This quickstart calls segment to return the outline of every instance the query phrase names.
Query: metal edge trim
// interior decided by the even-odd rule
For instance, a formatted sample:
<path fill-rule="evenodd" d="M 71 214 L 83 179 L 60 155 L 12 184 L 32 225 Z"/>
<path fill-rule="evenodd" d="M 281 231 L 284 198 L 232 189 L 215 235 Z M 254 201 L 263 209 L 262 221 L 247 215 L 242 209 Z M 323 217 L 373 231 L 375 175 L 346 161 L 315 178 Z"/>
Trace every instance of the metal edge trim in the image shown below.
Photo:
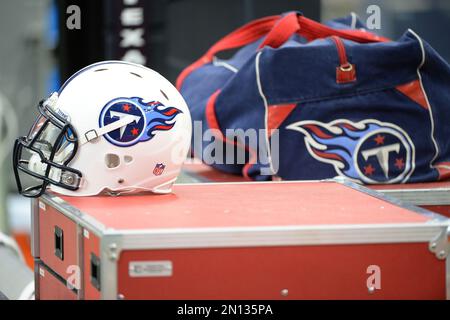
<path fill-rule="evenodd" d="M 438 188 L 436 189 L 415 189 L 393 190 L 377 190 L 378 192 L 397 198 L 397 199 L 411 203 L 415 205 L 450 205 L 450 188 Z"/>
<path fill-rule="evenodd" d="M 36 259 L 40 257 L 39 231 L 39 199 L 33 199 L 31 202 L 31 243 L 31 251 L 32 257 Z"/>
<path fill-rule="evenodd" d="M 364 193 L 397 206 L 404 208 L 426 217 L 432 221 L 448 222 L 450 219 L 444 216 L 439 214 L 417 206 L 414 204 L 402 201 L 402 200 L 392 196 L 366 187 L 346 179 L 337 178 L 332 180 L 346 186 Z"/>
<path fill-rule="evenodd" d="M 308 183 L 329 182 L 337 182 L 333 179 L 325 179 L 323 180 L 288 180 L 272 181 L 274 180 L 266 181 L 251 181 L 229 182 L 209 182 L 207 183 L 208 186 L 215 185 L 230 185 L 230 184 L 234 185 L 238 184 L 239 185 L 247 185 L 258 184 L 256 185 L 265 184 L 291 184 Z M 207 184 L 200 183 L 175 183 L 174 186 L 192 186 L 205 185 Z"/>
<path fill-rule="evenodd" d="M 77 261 L 79 269 L 79 286 L 77 296 L 79 301 L 84 299 L 84 291 L 85 293 L 84 286 L 84 249 L 83 230 L 84 228 L 78 224 L 77 225 L 77 244 L 78 250 L 77 255 Z"/>
<path fill-rule="evenodd" d="M 100 294 L 102 300 L 116 300 L 118 296 L 118 270 L 117 261 L 119 256 L 122 249 L 121 244 L 121 236 L 113 235 L 109 234 L 105 234 L 100 240 L 100 262 L 101 268 L 100 279 L 101 283 Z M 114 254 L 116 256 L 111 256 Z"/>
<path fill-rule="evenodd" d="M 40 276 L 39 272 L 40 260 L 38 259 L 34 259 L 34 274 L 35 292 L 35 300 L 40 300 Z"/>
<path fill-rule="evenodd" d="M 342 225 L 310 226 L 274 227 L 210 228 L 202 228 L 138 230 L 111 230 L 106 233 L 115 244 L 119 251 L 125 249 L 137 249 L 141 248 L 152 249 L 187 248 L 247 247 L 299 245 L 359 244 L 429 242 L 447 228 L 449 224 L 431 224 L 417 223 L 418 224 Z M 102 248 L 108 251 L 108 246 L 102 244 Z"/>
<path fill-rule="evenodd" d="M 89 215 L 84 213 L 77 209 L 61 198 L 55 195 L 43 194 L 39 199 L 48 205 L 50 205 L 57 210 L 70 219 L 76 222 L 81 226 L 88 229 L 98 236 L 101 237 L 106 230 L 107 230 L 106 226 L 101 223 Z"/>

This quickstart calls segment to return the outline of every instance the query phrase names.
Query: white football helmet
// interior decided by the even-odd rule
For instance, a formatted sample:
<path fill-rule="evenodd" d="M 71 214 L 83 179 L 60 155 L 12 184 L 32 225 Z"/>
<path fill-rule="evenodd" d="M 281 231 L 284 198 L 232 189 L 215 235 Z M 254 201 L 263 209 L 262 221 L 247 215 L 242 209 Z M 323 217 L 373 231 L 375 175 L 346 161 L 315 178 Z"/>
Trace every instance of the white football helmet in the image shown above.
<path fill-rule="evenodd" d="M 191 119 L 188 107 L 180 94 L 172 84 L 158 73 L 144 66 L 120 61 L 105 61 L 88 66 L 76 73 L 64 83 L 59 91 L 40 103 L 38 107 L 40 113 L 36 121 L 27 135 L 16 140 L 13 159 L 17 185 L 20 193 L 29 197 L 39 197 L 48 185 L 52 191 L 65 195 L 78 196 L 88 196 L 102 193 L 117 194 L 150 191 L 156 193 L 169 193 L 189 150 L 191 138 Z"/>

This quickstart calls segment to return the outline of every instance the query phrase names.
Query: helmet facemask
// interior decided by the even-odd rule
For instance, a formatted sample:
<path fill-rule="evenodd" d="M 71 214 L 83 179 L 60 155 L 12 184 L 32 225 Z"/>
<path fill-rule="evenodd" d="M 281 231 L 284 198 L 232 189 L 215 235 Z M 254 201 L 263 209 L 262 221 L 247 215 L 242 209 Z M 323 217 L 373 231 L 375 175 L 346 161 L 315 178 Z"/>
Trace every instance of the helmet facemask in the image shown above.
<path fill-rule="evenodd" d="M 45 101 L 38 104 L 39 116 L 27 136 L 16 139 L 14 151 L 14 168 L 18 189 L 21 194 L 30 197 L 40 197 L 48 188 L 53 192 L 63 195 L 74 196 L 93 196 L 103 194 L 127 194 L 144 192 L 167 193 L 171 191 L 171 187 L 178 175 L 190 144 L 192 131 L 189 109 L 181 95 L 169 81 L 154 71 L 143 66 L 121 61 L 104 61 L 85 67 L 67 80 L 58 92 L 53 94 Z"/>
<path fill-rule="evenodd" d="M 47 100 L 41 101 L 38 105 L 39 115 L 30 130 L 27 136 L 20 137 L 15 142 L 13 154 L 13 164 L 16 181 L 19 193 L 27 197 L 38 197 L 44 193 L 48 185 L 52 184 L 65 189 L 74 191 L 78 189 L 80 185 L 82 176 L 81 172 L 73 168 L 67 166 L 76 154 L 78 147 L 78 140 L 77 135 L 68 118 L 62 112 L 55 109 L 57 98 L 57 94 L 52 94 Z"/>

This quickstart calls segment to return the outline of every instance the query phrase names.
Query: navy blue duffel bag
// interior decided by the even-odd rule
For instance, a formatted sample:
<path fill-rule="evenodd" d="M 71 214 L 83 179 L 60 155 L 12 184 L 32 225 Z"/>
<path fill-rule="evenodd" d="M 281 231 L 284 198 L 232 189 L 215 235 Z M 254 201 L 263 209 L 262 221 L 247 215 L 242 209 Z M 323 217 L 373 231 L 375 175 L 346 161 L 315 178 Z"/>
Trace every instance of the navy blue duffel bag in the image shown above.
<path fill-rule="evenodd" d="M 250 23 L 221 39 L 203 56 L 180 74 L 176 84 L 188 104 L 194 121 L 199 121 L 204 137 L 212 128 L 214 139 L 200 139 L 194 133 L 193 148 L 194 155 L 205 160 L 205 151 L 210 153 L 216 161 L 205 162 L 222 171 L 240 174 L 254 180 L 284 179 L 289 180 L 325 179 L 340 176 L 365 184 L 408 183 L 443 180 L 450 177 L 450 69 L 448 63 L 411 29 L 394 42 L 367 31 L 345 26 L 345 18 L 326 25 L 311 20 L 294 11 L 283 15 L 267 17 Z M 220 59 L 216 56 L 223 51 L 240 48 L 230 59 Z M 244 153 L 244 161 L 237 161 L 239 152 Z M 216 141 L 216 150 L 211 151 L 211 141 Z M 236 130 L 246 133 L 243 137 L 235 134 Z M 257 144 L 248 142 L 256 139 Z"/>

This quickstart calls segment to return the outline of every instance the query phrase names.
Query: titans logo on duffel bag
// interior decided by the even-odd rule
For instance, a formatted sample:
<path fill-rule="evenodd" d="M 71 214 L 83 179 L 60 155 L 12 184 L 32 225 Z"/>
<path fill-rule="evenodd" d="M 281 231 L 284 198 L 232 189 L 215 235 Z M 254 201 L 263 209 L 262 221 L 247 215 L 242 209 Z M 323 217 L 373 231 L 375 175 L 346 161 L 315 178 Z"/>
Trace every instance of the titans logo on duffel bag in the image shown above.
<path fill-rule="evenodd" d="M 413 143 L 407 133 L 396 125 L 371 119 L 355 122 L 343 119 L 339 119 L 329 123 L 324 123 L 310 120 L 293 123 L 285 128 L 297 131 L 304 135 L 305 144 L 310 155 L 316 160 L 333 165 L 338 174 L 354 180 L 370 184 L 385 183 L 402 183 L 407 181 L 414 170 L 415 162 L 415 151 Z"/>
<path fill-rule="evenodd" d="M 174 107 L 166 107 L 159 101 L 144 102 L 142 98 L 136 97 L 131 98 L 117 98 L 107 103 L 100 113 L 99 122 L 100 127 L 102 127 L 126 117 L 133 116 L 132 122 L 125 126 L 119 128 L 104 135 L 107 140 L 111 143 L 118 146 L 126 147 L 134 145 L 139 142 L 147 141 L 153 138 L 157 131 L 166 131 L 171 129 L 175 124 L 174 117 L 183 112 Z"/>

